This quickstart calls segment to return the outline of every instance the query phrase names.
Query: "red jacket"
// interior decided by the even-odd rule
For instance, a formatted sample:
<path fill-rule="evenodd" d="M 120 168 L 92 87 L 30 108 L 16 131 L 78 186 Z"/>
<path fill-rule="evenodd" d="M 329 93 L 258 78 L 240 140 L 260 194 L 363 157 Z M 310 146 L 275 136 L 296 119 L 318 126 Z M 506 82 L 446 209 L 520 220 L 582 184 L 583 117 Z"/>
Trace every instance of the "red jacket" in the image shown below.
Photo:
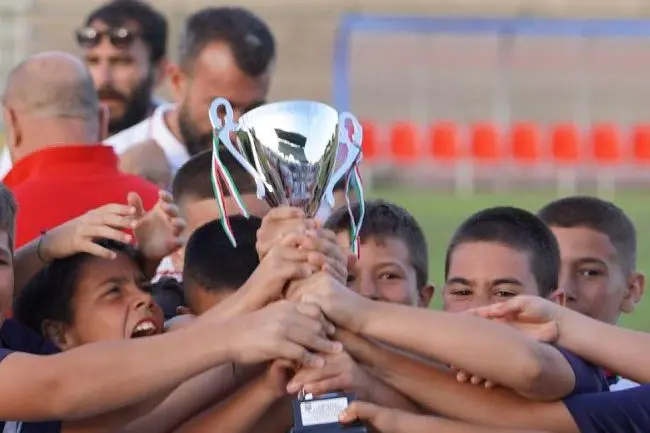
<path fill-rule="evenodd" d="M 100 206 L 111 203 L 126 203 L 127 194 L 132 191 L 140 194 L 146 210 L 153 207 L 158 197 L 158 188 L 153 184 L 136 176 L 121 173 L 118 168 L 118 159 L 111 146 L 87 144 L 50 147 L 33 153 L 18 161 L 4 179 L 4 184 L 10 188 L 15 195 L 18 206 L 16 230 L 16 248 L 38 237 L 42 231 L 50 229 Z"/>

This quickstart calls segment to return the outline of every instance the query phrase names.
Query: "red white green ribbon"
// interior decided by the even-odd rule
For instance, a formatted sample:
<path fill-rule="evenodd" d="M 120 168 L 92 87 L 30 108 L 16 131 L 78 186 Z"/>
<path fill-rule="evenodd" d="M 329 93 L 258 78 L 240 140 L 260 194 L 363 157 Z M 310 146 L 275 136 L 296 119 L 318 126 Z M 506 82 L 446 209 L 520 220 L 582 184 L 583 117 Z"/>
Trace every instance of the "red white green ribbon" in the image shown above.
<path fill-rule="evenodd" d="M 213 137 L 212 166 L 211 177 L 213 189 L 219 210 L 221 224 L 233 247 L 237 247 L 237 243 L 226 211 L 225 200 L 221 183 L 223 181 L 231 196 L 235 201 L 241 212 L 244 217 L 248 218 L 249 214 L 241 198 L 241 194 L 236 186 L 228 169 L 221 160 L 220 156 L 219 141 L 218 134 L 215 130 Z"/>
<path fill-rule="evenodd" d="M 365 215 L 365 206 L 363 184 L 361 175 L 359 169 L 359 163 L 361 158 L 360 157 L 349 174 L 346 183 L 346 199 L 350 221 L 350 232 L 351 248 L 353 253 L 358 259 L 360 256 L 360 235 L 361 229 Z M 350 185 L 354 189 L 359 209 L 359 214 L 356 220 L 352 211 L 352 204 L 349 195 Z"/>

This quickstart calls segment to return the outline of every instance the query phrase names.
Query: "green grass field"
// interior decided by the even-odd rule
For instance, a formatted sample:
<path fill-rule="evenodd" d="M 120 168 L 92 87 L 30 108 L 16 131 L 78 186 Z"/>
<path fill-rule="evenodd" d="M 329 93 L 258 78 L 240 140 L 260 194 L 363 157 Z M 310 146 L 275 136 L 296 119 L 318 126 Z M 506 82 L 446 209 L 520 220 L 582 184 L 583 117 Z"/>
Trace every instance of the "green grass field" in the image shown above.
<path fill-rule="evenodd" d="M 478 210 L 495 205 L 513 205 L 535 211 L 558 196 L 553 194 L 528 193 L 482 194 L 466 199 L 458 198 L 453 195 L 414 189 L 404 189 L 386 190 L 382 189 L 369 192 L 369 198 L 382 198 L 400 204 L 412 213 L 420 223 L 427 237 L 430 253 L 430 276 L 436 287 L 440 287 L 443 280 L 444 253 L 453 232 L 463 219 Z M 639 238 L 638 242 L 639 270 L 650 274 L 650 202 L 650 195 L 641 193 L 617 193 L 613 201 L 627 212 L 635 222 Z M 650 294 L 648 294 L 641 303 L 635 313 L 622 317 L 622 325 L 642 331 L 650 331 Z M 437 293 L 435 306 L 441 304 Z"/>

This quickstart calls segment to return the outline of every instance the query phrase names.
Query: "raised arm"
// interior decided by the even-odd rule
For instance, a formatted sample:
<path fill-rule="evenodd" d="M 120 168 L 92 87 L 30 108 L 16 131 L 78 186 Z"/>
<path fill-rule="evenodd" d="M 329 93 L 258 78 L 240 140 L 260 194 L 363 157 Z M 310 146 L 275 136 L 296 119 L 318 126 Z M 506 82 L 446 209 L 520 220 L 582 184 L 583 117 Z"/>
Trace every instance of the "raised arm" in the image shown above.
<path fill-rule="evenodd" d="M 57 355 L 37 356 L 15 352 L 7 355 L 0 364 L 0 381 L 3 391 L 0 395 L 0 419 L 18 419 L 26 421 L 83 419 L 134 404 L 163 392 L 200 373 L 225 362 L 232 361 L 245 364 L 253 364 L 280 357 L 321 366 L 324 360 L 309 351 L 327 353 L 336 352 L 341 348 L 322 336 L 323 327 L 319 310 L 282 301 L 246 316 L 225 322 L 199 324 L 167 334 L 140 339 L 89 344 Z"/>
<path fill-rule="evenodd" d="M 596 365 L 640 383 L 650 383 L 650 369 L 645 361 L 650 357 L 650 334 L 627 330 L 598 321 L 540 298 L 528 296 L 519 296 L 507 302 L 481 309 L 477 313 L 485 317 L 505 322 L 531 334 L 535 337 L 555 342 Z M 607 344 L 594 344 L 594 342 L 607 342 Z"/>
<path fill-rule="evenodd" d="M 318 304 L 329 318 L 340 326 L 411 352 L 420 354 L 470 372 L 491 381 L 512 389 L 527 397 L 540 400 L 556 400 L 572 392 L 576 383 L 575 374 L 567 359 L 554 347 L 539 342 L 507 326 L 467 315 L 428 310 L 369 300 L 358 295 L 324 273 L 318 273 L 303 283 L 300 294 L 304 301 Z M 436 330 L 441 332 L 422 332 L 422 329 Z"/>

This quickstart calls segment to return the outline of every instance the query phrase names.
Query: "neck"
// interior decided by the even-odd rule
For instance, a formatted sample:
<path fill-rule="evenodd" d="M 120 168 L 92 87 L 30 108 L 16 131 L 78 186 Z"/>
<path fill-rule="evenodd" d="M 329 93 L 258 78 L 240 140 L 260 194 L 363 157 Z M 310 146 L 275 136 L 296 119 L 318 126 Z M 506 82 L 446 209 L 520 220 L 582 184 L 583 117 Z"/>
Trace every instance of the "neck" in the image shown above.
<path fill-rule="evenodd" d="M 95 131 L 85 122 L 81 122 L 75 119 L 60 119 L 55 124 L 49 125 L 44 122 L 32 128 L 28 129 L 29 133 L 23 136 L 23 141 L 15 153 L 14 158 L 15 162 L 34 152 L 50 147 L 66 145 L 95 144 L 99 141 L 97 131 Z"/>
<path fill-rule="evenodd" d="M 183 141 L 181 136 L 179 124 L 179 111 L 180 107 L 177 103 L 174 108 L 166 112 L 163 117 L 165 124 L 180 143 Z"/>

